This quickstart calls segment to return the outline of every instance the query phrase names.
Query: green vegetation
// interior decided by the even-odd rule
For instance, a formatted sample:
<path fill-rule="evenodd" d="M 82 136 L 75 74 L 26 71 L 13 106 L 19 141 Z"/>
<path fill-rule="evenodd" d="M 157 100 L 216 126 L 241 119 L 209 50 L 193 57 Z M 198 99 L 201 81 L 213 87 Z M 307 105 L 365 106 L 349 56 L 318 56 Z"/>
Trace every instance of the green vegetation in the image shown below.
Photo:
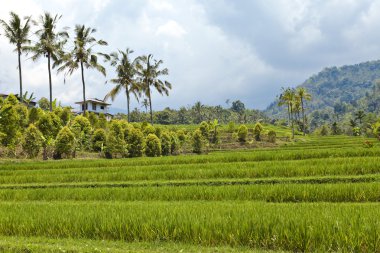
<path fill-rule="evenodd" d="M 253 150 L 211 152 L 207 155 L 187 156 L 147 157 L 110 160 L 103 159 L 89 160 L 34 161 L 0 161 L 0 248 L 18 250 L 21 246 L 14 244 L 18 237 L 24 244 L 23 249 L 48 249 L 53 251 L 58 243 L 62 249 L 68 249 L 75 244 L 85 252 L 90 250 L 92 245 L 99 245 L 99 249 L 107 247 L 116 252 L 121 242 L 126 242 L 120 249 L 144 252 L 177 249 L 192 251 L 242 251 L 251 249 L 279 251 L 335 251 L 378 252 L 380 243 L 379 202 L 380 174 L 379 164 L 380 145 L 372 140 L 360 137 L 336 136 L 321 137 L 317 136 L 269 149 L 265 148 Z M 149 133 L 147 143 L 153 142 L 156 149 L 161 149 L 161 141 L 155 134 Z M 170 136 L 166 131 L 159 135 L 167 141 Z M 130 128 L 126 134 L 130 139 L 135 128 Z M 197 135 L 204 141 L 201 130 L 196 130 Z M 373 144 L 370 148 L 364 144 L 369 142 Z M 251 138 L 256 138 L 253 132 Z"/>
<path fill-rule="evenodd" d="M 303 100 L 305 112 L 307 112 L 306 124 L 309 130 L 313 131 L 319 127 L 325 124 L 332 128 L 339 129 L 343 133 L 352 135 L 352 127 L 361 127 L 361 134 L 366 134 L 367 129 L 371 129 L 371 125 L 376 122 L 376 116 L 380 111 L 380 84 L 378 80 L 380 77 L 380 61 L 371 61 L 358 64 L 339 67 L 326 68 L 317 74 L 313 75 L 303 83 L 297 87 L 297 90 L 306 89 L 313 99 L 309 102 L 307 98 Z M 278 101 L 274 101 L 265 111 L 268 117 L 279 119 L 287 117 L 287 107 L 277 107 Z M 303 118 L 301 113 L 301 123 Z"/>

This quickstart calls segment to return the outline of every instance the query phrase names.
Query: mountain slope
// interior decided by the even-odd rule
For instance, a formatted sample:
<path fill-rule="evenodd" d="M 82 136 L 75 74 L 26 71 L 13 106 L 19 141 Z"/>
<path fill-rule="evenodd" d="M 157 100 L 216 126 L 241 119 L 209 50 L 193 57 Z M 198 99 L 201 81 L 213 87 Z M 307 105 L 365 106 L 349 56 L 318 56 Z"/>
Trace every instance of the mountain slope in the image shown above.
<path fill-rule="evenodd" d="M 360 109 L 369 112 L 378 112 L 380 103 L 379 99 L 380 89 L 375 89 L 377 79 L 380 79 L 380 61 L 371 61 L 369 62 L 346 66 L 326 68 L 317 74 L 311 77 L 298 87 L 305 87 L 312 96 L 313 99 L 307 105 L 309 113 L 321 110 L 331 114 L 342 114 L 351 113 Z M 278 101 L 273 101 L 264 112 L 269 116 L 275 118 L 279 118 L 284 116 L 284 109 L 277 106 Z"/>

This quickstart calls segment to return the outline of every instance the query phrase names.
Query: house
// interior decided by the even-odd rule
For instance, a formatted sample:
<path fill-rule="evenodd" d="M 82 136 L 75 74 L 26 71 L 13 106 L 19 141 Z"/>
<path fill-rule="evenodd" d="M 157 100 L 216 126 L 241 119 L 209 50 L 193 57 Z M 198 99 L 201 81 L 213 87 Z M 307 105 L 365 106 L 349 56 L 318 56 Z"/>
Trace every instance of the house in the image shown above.
<path fill-rule="evenodd" d="M 38 103 L 33 100 L 26 99 L 28 100 L 24 100 L 23 103 L 29 108 L 35 107 L 37 104 Z M 0 93 L 0 98 L 4 99 L 4 100 L 11 94 L 4 94 Z M 18 94 L 14 94 L 18 100 L 19 101 L 21 101 L 19 96 Z"/>
<path fill-rule="evenodd" d="M 77 102 L 74 103 L 78 105 L 79 105 L 79 109 L 78 114 L 80 114 L 84 112 L 84 111 L 86 107 L 86 111 L 91 112 L 92 112 L 99 115 L 101 113 L 102 113 L 106 116 L 107 120 L 111 120 L 113 117 L 114 116 L 110 113 L 109 112 L 109 106 L 112 104 L 107 103 L 102 100 L 95 98 L 89 98 L 91 99 L 87 99 L 84 103 L 83 101 Z"/>

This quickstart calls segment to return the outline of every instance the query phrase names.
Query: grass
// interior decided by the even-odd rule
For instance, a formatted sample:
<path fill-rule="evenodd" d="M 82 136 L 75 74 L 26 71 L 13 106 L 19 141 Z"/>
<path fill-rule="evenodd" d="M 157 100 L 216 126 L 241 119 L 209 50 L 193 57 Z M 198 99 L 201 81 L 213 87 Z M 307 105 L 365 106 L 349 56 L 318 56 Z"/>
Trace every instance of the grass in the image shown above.
<path fill-rule="evenodd" d="M 241 202 L 237 201 L 229 202 L 149 202 L 140 201 L 125 203 L 121 202 L 107 203 L 74 203 L 70 202 L 50 203 L 43 202 L 25 203 L 4 202 L 0 204 L 0 234 L 7 236 L 39 236 L 55 238 L 81 238 L 102 240 L 143 241 L 179 242 L 207 246 L 227 245 L 232 246 L 243 246 L 273 250 L 312 251 L 316 250 L 327 251 L 335 250 L 377 252 L 380 241 L 380 222 L 377 218 L 380 214 L 380 204 L 376 203 L 362 204 L 339 204 L 323 203 L 307 204 L 303 203 L 291 204 L 279 204 L 256 202 Z"/>
<path fill-rule="evenodd" d="M 51 161 L 0 161 L 0 251 L 13 252 L 217 252 L 231 252 L 257 250 L 267 251 L 380 252 L 380 145 L 374 140 L 374 148 L 363 148 L 363 141 L 368 139 L 342 136 L 324 137 L 298 137 L 296 142 L 284 143 L 280 147 L 233 151 L 217 151 L 208 155 L 110 160 L 98 159 Z"/>

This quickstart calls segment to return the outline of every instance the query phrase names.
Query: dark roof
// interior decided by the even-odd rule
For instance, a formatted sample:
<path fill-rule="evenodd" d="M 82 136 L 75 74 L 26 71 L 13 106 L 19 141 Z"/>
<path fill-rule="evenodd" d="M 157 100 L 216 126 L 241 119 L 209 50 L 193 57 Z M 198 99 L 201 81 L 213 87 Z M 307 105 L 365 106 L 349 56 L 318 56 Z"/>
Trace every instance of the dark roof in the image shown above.
<path fill-rule="evenodd" d="M 95 98 L 89 98 L 91 99 L 87 99 L 86 102 L 94 102 L 98 104 L 108 105 L 112 105 L 110 104 L 105 102 L 105 101 Z M 78 101 L 80 102 L 75 102 L 75 104 L 83 104 L 83 101 Z"/>

